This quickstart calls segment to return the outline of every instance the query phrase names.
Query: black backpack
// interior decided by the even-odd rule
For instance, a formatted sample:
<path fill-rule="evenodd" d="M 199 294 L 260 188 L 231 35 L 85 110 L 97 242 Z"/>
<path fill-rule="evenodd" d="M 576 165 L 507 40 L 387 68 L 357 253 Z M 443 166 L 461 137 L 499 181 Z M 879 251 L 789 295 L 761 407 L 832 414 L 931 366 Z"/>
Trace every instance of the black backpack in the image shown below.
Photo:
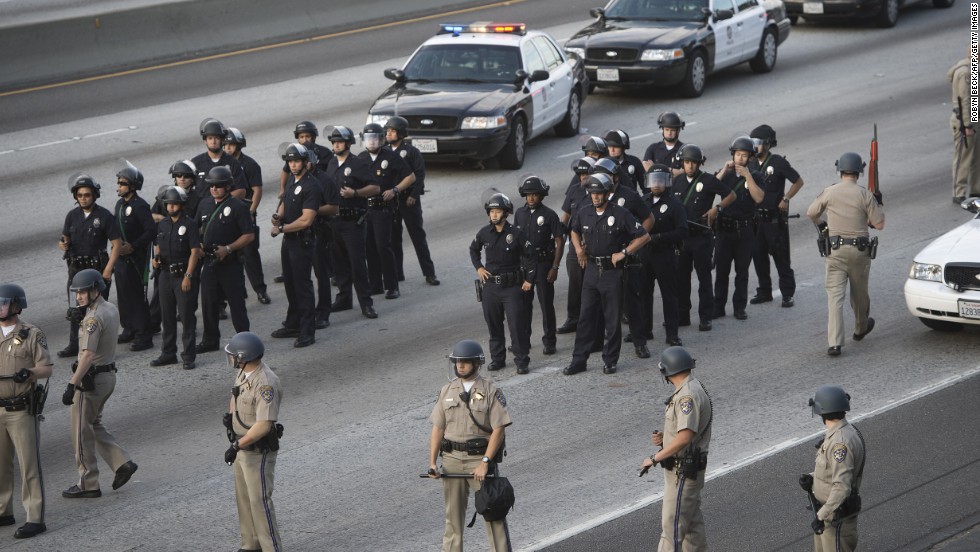
<path fill-rule="evenodd" d="M 482 515 L 486 521 L 491 522 L 505 519 L 515 502 L 514 490 L 508 479 L 499 475 L 485 478 L 475 496 L 476 511 L 467 527 L 472 527 L 475 522 L 476 514 Z"/>

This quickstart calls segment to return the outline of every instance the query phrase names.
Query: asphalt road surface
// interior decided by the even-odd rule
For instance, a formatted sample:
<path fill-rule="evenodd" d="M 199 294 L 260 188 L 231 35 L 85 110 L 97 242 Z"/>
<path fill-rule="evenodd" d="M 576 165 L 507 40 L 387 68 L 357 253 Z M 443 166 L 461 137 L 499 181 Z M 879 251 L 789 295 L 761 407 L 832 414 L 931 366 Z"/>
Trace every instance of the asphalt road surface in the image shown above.
<path fill-rule="evenodd" d="M 705 490 L 710 529 L 719 541 L 742 530 L 773 534 L 765 546 L 807 549 L 801 492 L 789 485 L 813 458 L 795 444 L 819 430 L 805 403 L 817 385 L 842 384 L 854 398 L 854 418 L 977 370 L 980 330 L 946 334 L 925 329 L 905 308 L 901 290 L 912 258 L 927 242 L 971 216 L 950 204 L 949 92 L 944 74 L 968 45 L 968 5 L 960 2 L 948 11 L 919 6 L 904 11 L 896 29 L 806 25 L 794 28 L 773 73 L 759 76 L 743 66 L 710 77 L 704 97 L 689 101 L 664 91 L 592 94 L 583 105 L 583 134 L 621 127 L 631 135 L 635 155 L 657 138 L 656 117 L 662 110 L 678 110 L 688 123 L 681 139 L 703 146 L 710 171 L 724 163 L 731 138 L 765 122 L 777 129 L 780 148 L 807 181 L 790 210 L 801 213 L 824 186 L 835 182 L 834 161 L 844 151 L 867 153 L 873 122 L 878 124 L 887 223 L 872 271 L 871 298 L 877 329 L 861 343 L 846 341 L 841 358 L 826 357 L 826 302 L 813 228 L 805 219 L 791 223 L 792 252 L 798 285 L 795 308 L 780 309 L 777 302 L 748 308 L 749 320 L 720 319 L 712 332 L 683 331 L 681 336 L 698 360 L 698 374 L 712 392 L 717 415 L 709 469 L 716 478 Z M 449 369 L 445 356 L 459 338 L 487 339 L 485 325 L 474 297 L 467 247 L 485 218 L 479 195 L 490 186 L 515 195 L 521 175 L 534 172 L 560 191 L 572 176 L 567 165 L 580 154 L 578 140 L 546 136 L 532 142 L 523 171 L 471 171 L 452 165 L 430 165 L 424 204 L 427 233 L 441 287 L 426 286 L 409 247 L 401 299 L 375 302 L 380 318 L 371 322 L 355 311 L 335 314 L 312 348 L 295 350 L 289 340 L 267 340 L 267 360 L 282 378 L 284 435 L 274 497 L 284 543 L 290 550 L 383 551 L 433 550 L 441 539 L 443 516 L 440 484 L 416 477 L 427 467 L 428 413 Z M 1 280 L 25 284 L 31 304 L 24 317 L 46 330 L 52 352 L 66 345 L 65 269 L 56 246 L 64 215 L 73 206 L 66 180 L 75 171 L 88 171 L 105 184 L 102 205 L 114 204 L 113 176 L 122 157 L 147 174 L 146 196 L 166 182 L 170 164 L 204 151 L 196 128 L 209 115 L 247 132 L 250 153 L 264 168 L 266 186 L 278 185 L 277 148 L 301 119 L 360 128 L 371 100 L 387 85 L 381 70 L 398 64 L 437 27 L 433 19 L 398 28 L 0 98 Z M 0 529 L 0 550 L 235 550 L 238 540 L 231 471 L 221 460 L 227 444 L 220 421 L 233 375 L 222 354 L 200 355 L 197 371 L 148 367 L 159 351 L 122 352 L 117 390 L 106 408 L 105 422 L 141 467 L 129 485 L 113 493 L 103 472 L 104 497 L 80 504 L 59 497 L 77 479 L 68 434 L 68 412 L 57 399 L 67 379 L 68 362 L 58 361 L 41 431 L 48 533 L 27 543 L 11 540 L 12 529 Z M 536 318 L 529 375 L 516 377 L 513 366 L 492 375 L 506 393 L 514 425 L 508 430 L 508 455 L 502 469 L 517 489 L 518 505 L 509 518 L 515 549 L 538 549 L 657 501 L 660 482 L 637 482 L 636 466 L 649 451 L 649 432 L 662 424 L 662 399 L 667 391 L 652 361 L 639 361 L 626 344 L 617 375 L 605 376 L 596 357 L 586 373 L 568 378 L 558 372 L 569 362 L 572 338 L 561 336 L 556 357 L 542 357 Z M 904 437 L 890 424 L 917 419 L 917 405 L 936 403 L 927 396 L 865 423 L 883 435 L 873 449 L 881 468 L 869 482 L 867 501 L 877 507 L 862 518 L 862 539 L 895 547 L 912 544 L 955 518 L 976 514 L 975 467 L 951 470 L 976 459 L 976 435 L 926 423 Z M 541 0 L 471 14 L 473 20 L 521 19 L 564 40 L 584 24 L 593 2 Z M 270 281 L 271 306 L 248 299 L 253 331 L 266 337 L 285 317 L 285 293 Z M 953 386 L 944 405 L 976 427 L 975 387 Z M 271 192 L 260 209 L 266 276 L 278 274 L 278 241 L 267 237 Z M 633 538 L 619 550 L 649 549 L 649 532 Z M 652 530 L 658 526 L 655 507 L 636 512 Z M 468 531 L 468 548 L 485 546 L 483 530 Z M 559 279 L 558 320 L 564 319 L 565 274 Z M 974 490 L 971 501 L 944 490 L 946 484 Z M 929 512 L 922 523 L 894 527 L 921 510 Z M 665 335 L 658 330 L 650 349 L 658 355 Z M 739 514 L 721 511 L 742 495 Z M 221 324 L 225 340 L 234 333 L 229 323 Z M 785 528 L 769 531 L 770 518 Z"/>

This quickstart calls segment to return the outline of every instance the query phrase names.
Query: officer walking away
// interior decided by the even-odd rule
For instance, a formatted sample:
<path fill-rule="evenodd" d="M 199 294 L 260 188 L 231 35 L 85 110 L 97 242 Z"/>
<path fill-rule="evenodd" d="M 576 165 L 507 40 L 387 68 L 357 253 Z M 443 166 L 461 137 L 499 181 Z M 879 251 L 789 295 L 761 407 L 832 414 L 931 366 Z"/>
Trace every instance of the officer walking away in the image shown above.
<path fill-rule="evenodd" d="M 973 95 L 971 91 L 971 67 L 969 58 L 964 58 L 951 67 L 947 74 L 947 79 L 951 84 L 953 113 L 950 119 L 954 148 L 953 153 L 953 171 L 952 202 L 958 206 L 967 197 L 980 196 L 980 154 L 977 147 L 976 131 L 970 119 L 970 102 Z"/>
<path fill-rule="evenodd" d="M 850 302 L 855 319 L 854 341 L 860 341 L 873 330 L 876 321 L 869 316 L 870 304 L 868 289 L 871 260 L 876 256 L 877 238 L 869 239 L 868 225 L 878 230 L 884 229 L 885 217 L 880 193 L 874 194 L 856 182 L 866 166 L 859 154 L 849 152 L 842 155 L 836 163 L 841 181 L 823 190 L 807 210 L 807 215 L 818 228 L 819 240 L 829 241 L 825 263 L 825 283 L 828 299 L 828 356 L 840 356 L 844 338 L 843 306 L 846 287 L 850 284 Z M 826 212 L 826 222 L 822 217 Z"/>
<path fill-rule="evenodd" d="M 161 202 L 165 205 L 168 216 L 158 223 L 153 267 L 157 274 L 163 332 L 161 356 L 151 361 L 151 366 L 163 366 L 177 363 L 177 321 L 179 316 L 182 328 L 182 360 L 184 370 L 194 369 L 196 358 L 195 344 L 196 340 L 198 297 L 200 280 L 199 265 L 202 256 L 200 233 L 197 222 L 186 209 L 187 195 L 183 187 L 173 186 L 164 192 Z"/>
<path fill-rule="evenodd" d="M 554 211 L 543 204 L 543 199 L 548 195 L 549 187 L 542 179 L 536 176 L 528 176 L 521 184 L 519 188 L 520 195 L 525 198 L 526 204 L 515 211 L 514 226 L 522 231 L 530 243 L 536 261 L 535 268 L 535 279 L 531 290 L 523 295 L 524 301 L 524 319 L 527 325 L 526 330 L 529 340 L 531 332 L 534 296 L 536 291 L 541 310 L 543 333 L 542 337 L 543 354 L 550 355 L 556 353 L 556 319 L 554 305 L 554 283 L 557 278 L 564 247 L 564 228 L 558 216 Z"/>
<path fill-rule="evenodd" d="M 524 232 L 507 222 L 507 216 L 513 212 L 513 204 L 507 196 L 501 193 L 494 193 L 484 204 L 490 223 L 479 230 L 470 247 L 470 257 L 478 277 L 477 285 L 482 291 L 482 308 L 490 335 L 491 363 L 487 370 L 495 371 L 506 367 L 506 343 L 504 331 L 504 319 L 506 315 L 510 334 L 514 359 L 518 374 L 526 374 L 529 370 L 529 324 L 524 319 L 524 294 L 530 291 L 537 277 L 534 251 Z M 485 262 L 481 259 L 485 251 Z"/>
<path fill-rule="evenodd" d="M 200 134 L 206 145 L 206 151 L 192 158 L 191 162 L 197 170 L 197 182 L 198 192 L 201 197 L 208 197 L 208 186 L 206 178 L 212 169 L 219 166 L 225 166 L 230 170 L 232 177 L 230 188 L 230 194 L 239 199 L 244 199 L 247 194 L 248 185 L 241 163 L 223 150 L 223 142 L 227 133 L 227 129 L 224 124 L 214 118 L 206 118 L 201 123 L 199 129 Z"/>
<path fill-rule="evenodd" d="M 419 150 L 407 142 L 408 122 L 404 117 L 395 116 L 388 119 L 384 126 L 387 148 L 406 161 L 415 176 L 415 183 L 406 190 L 400 192 L 392 230 L 392 247 L 394 252 L 398 281 L 404 281 L 402 237 L 402 221 L 407 229 L 417 256 L 421 270 L 427 284 L 435 286 L 441 284 L 436 276 L 423 225 L 421 197 L 424 193 L 425 166 L 423 157 Z"/>
<path fill-rule="evenodd" d="M 641 288 L 640 302 L 642 306 L 644 336 L 652 334 L 652 323 L 653 287 L 654 281 L 659 286 L 663 308 L 664 325 L 666 332 L 666 344 L 673 346 L 682 345 L 678 330 L 677 261 L 680 249 L 688 233 L 686 211 L 681 203 L 671 194 L 672 180 L 670 169 L 666 165 L 654 164 L 646 175 L 647 187 L 651 192 L 643 197 L 654 214 L 655 221 L 650 233 L 650 242 L 643 250 L 643 279 L 647 284 Z"/>
<path fill-rule="evenodd" d="M 662 529 L 658 552 L 707 551 L 707 542 L 701 506 L 701 492 L 703 487 L 713 418 L 713 410 L 710 398 L 700 381 L 691 374 L 696 362 L 685 348 L 675 346 L 663 350 L 658 367 L 665 380 L 674 386 L 674 391 L 666 401 L 664 432 L 654 431 L 651 440 L 653 445 L 661 449 L 644 459 L 641 466 L 644 471 L 660 463 L 664 470 L 665 483 L 662 512 Z"/>
<path fill-rule="evenodd" d="M 152 333 L 147 295 L 147 287 L 149 276 L 149 256 L 156 230 L 149 204 L 138 195 L 138 191 L 142 188 L 144 177 L 135 167 L 128 166 L 117 173 L 117 193 L 119 197 L 115 209 L 115 217 L 118 224 L 122 241 L 120 248 L 120 261 L 115 265 L 116 277 L 116 291 L 123 331 L 118 338 L 118 343 L 132 343 L 129 350 L 140 351 L 153 348 Z"/>
<path fill-rule="evenodd" d="M 683 166 L 679 154 L 684 144 L 679 138 L 680 131 L 685 127 L 685 123 L 676 112 L 663 112 L 658 117 L 658 125 L 661 130 L 663 140 L 651 144 L 645 151 L 643 161 L 644 168 L 648 171 L 655 164 L 665 165 L 669 167 L 674 177 L 684 173 Z"/>
<path fill-rule="evenodd" d="M 218 314 L 222 300 L 227 300 L 236 332 L 248 331 L 250 324 L 245 304 L 245 289 L 243 265 L 240 252 L 254 239 L 254 228 L 249 211 L 244 202 L 230 195 L 233 177 L 229 167 L 219 166 L 210 170 L 206 179 L 211 197 L 201 200 L 196 217 L 201 225 L 201 238 L 204 257 L 201 275 L 201 292 L 203 323 L 203 335 L 195 350 L 199 354 L 218 350 L 220 336 Z"/>
<path fill-rule="evenodd" d="M 329 135 L 334 155 L 330 160 L 326 173 L 336 184 L 340 195 L 338 216 L 333 220 L 333 233 L 334 239 L 331 249 L 331 259 L 338 291 L 330 311 L 335 312 L 350 310 L 353 304 L 352 287 L 356 294 L 363 316 L 372 319 L 377 318 L 370 291 L 366 257 L 366 238 L 367 198 L 380 194 L 380 187 L 372 182 L 368 166 L 360 157 L 351 154 L 350 148 L 356 141 L 353 133 L 348 127 L 336 126 Z"/>
<path fill-rule="evenodd" d="M 315 297 L 311 275 L 313 266 L 316 237 L 312 227 L 318 211 L 322 194 L 319 184 L 308 173 L 308 150 L 302 145 L 295 143 L 286 147 L 282 157 L 289 165 L 292 172 L 287 182 L 286 190 L 273 221 L 274 225 L 270 233 L 274 238 L 282 234 L 281 259 L 288 305 L 285 326 L 272 332 L 274 338 L 295 338 L 294 347 L 307 347 L 315 342 Z"/>
<path fill-rule="evenodd" d="M 621 323 L 623 282 L 623 269 L 628 257 L 637 253 L 650 239 L 648 233 L 628 210 L 608 201 L 613 188 L 612 179 L 606 174 L 590 175 L 586 189 L 591 196 L 592 206 L 582 208 L 572 220 L 570 227 L 570 239 L 574 247 L 579 265 L 584 271 L 580 317 L 571 364 L 562 371 L 569 376 L 584 371 L 599 330 L 595 322 L 601 312 L 604 320 L 603 373 L 612 374 L 616 372 L 621 346 Z"/>
<path fill-rule="evenodd" d="M 249 209 L 253 222 L 253 231 L 255 238 L 243 251 L 245 273 L 260 303 L 265 304 L 271 303 L 265 282 L 261 256 L 259 252 L 260 241 L 257 220 L 257 212 L 263 196 L 263 185 L 261 168 L 255 160 L 241 151 L 247 143 L 244 133 L 235 127 L 228 127 L 223 143 L 223 148 L 226 153 L 241 163 L 247 184 L 246 193 L 244 200 Z"/>
<path fill-rule="evenodd" d="M 594 171 L 596 161 L 591 157 L 585 156 L 572 163 L 571 167 L 574 174 L 566 191 L 562 206 L 561 222 L 565 228 L 566 236 L 572 218 L 581 208 L 591 206 L 591 199 L 585 187 L 589 177 Z M 555 332 L 561 334 L 572 333 L 576 331 L 580 312 L 582 279 L 584 271 L 579 264 L 572 243 L 568 239 L 568 254 L 566 258 L 566 270 L 568 278 L 566 309 L 567 313 L 565 322 Z"/>
<path fill-rule="evenodd" d="M 236 499 L 240 528 L 241 550 L 250 551 L 279 552 L 282 548 L 272 496 L 274 489 L 274 474 L 283 427 L 278 423 L 282 394 L 279 378 L 263 360 L 265 348 L 259 337 L 252 332 L 242 332 L 235 335 L 225 348 L 232 366 L 238 370 L 229 403 L 229 412 L 222 418 L 232 444 L 224 455 L 225 462 L 234 468 Z"/>
<path fill-rule="evenodd" d="M 15 539 L 29 538 L 46 531 L 43 482 L 40 458 L 39 416 L 43 408 L 43 397 L 46 393 L 47 383 L 42 387 L 36 382 L 50 377 L 53 366 L 48 352 L 46 338 L 40 329 L 20 319 L 19 315 L 27 306 L 26 294 L 20 285 L 4 284 L 0 286 L 0 398 L 0 474 L 0 513 L 0 526 L 15 524 L 13 512 L 13 493 L 14 489 L 13 462 L 15 454 L 20 470 L 22 503 L 27 515 L 27 522 L 14 532 Z"/>
<path fill-rule="evenodd" d="M 728 208 L 719 208 L 716 223 L 714 307 L 714 318 L 724 317 L 727 300 L 729 279 L 733 263 L 735 268 L 734 291 L 732 297 L 734 317 L 739 320 L 747 319 L 746 307 L 748 300 L 748 280 L 755 234 L 753 226 L 753 219 L 757 205 L 763 200 L 764 192 L 757 184 L 762 178 L 750 168 L 749 164 L 754 155 L 754 146 L 748 135 L 735 138 L 730 147 L 732 158 L 719 171 L 716 176 L 726 188 L 731 189 L 736 198 Z"/>
<path fill-rule="evenodd" d="M 775 131 L 768 125 L 759 125 L 750 134 L 756 153 L 755 161 L 749 164 L 762 177 L 757 183 L 764 193 L 763 201 L 757 206 L 755 214 L 756 236 L 753 254 L 753 263 L 758 281 L 757 293 L 749 302 L 753 305 L 772 301 L 772 285 L 769 256 L 773 258 L 778 275 L 778 284 L 782 297 L 782 307 L 793 307 L 796 286 L 795 275 L 790 264 L 790 255 L 788 211 L 791 200 L 804 185 L 803 179 L 783 156 L 771 153 L 771 149 L 777 145 Z M 792 185 L 787 193 L 784 186 L 788 180 Z"/>
<path fill-rule="evenodd" d="M 641 160 L 635 156 L 625 153 L 630 147 L 630 137 L 626 132 L 620 129 L 613 129 L 606 132 L 603 137 L 607 145 L 609 157 L 617 163 L 620 169 L 620 185 L 624 185 L 635 192 L 642 193 L 644 184 L 644 175 L 646 171 Z"/>
<path fill-rule="evenodd" d="M 79 354 L 62 399 L 63 404 L 71 407 L 72 440 L 79 474 L 79 482 L 61 493 L 64 498 L 97 498 L 101 496 L 96 451 L 115 472 L 112 488 L 116 491 L 127 482 L 139 467 L 116 441 L 102 422 L 103 409 L 115 389 L 117 368 L 115 363 L 116 341 L 120 323 L 118 309 L 104 298 L 106 287 L 100 274 L 95 269 L 86 269 L 75 275 L 71 284 L 78 306 L 86 310 L 79 332 Z"/>
<path fill-rule="evenodd" d="M 111 212 L 96 202 L 100 198 L 101 186 L 91 177 L 84 174 L 76 174 L 69 179 L 69 188 L 78 206 L 67 213 L 58 247 L 64 253 L 63 257 L 68 266 L 68 279 L 66 283 L 69 305 L 75 305 L 75 300 L 69 290 L 73 278 L 80 271 L 91 268 L 96 270 L 102 274 L 107 294 L 111 286 L 111 278 L 115 264 L 117 263 L 122 242 L 119 235 L 119 227 Z M 78 355 L 78 330 L 82 314 L 76 306 L 68 309 L 67 318 L 70 322 L 70 333 L 68 346 L 57 353 L 59 358 L 69 358 Z M 110 241 L 112 245 L 111 253 L 107 253 L 106 248 Z"/>
<path fill-rule="evenodd" d="M 865 443 L 859 430 L 846 419 L 846 412 L 850 410 L 850 397 L 841 387 L 826 385 L 817 389 L 813 398 L 809 402 L 813 414 L 820 415 L 827 429 L 817 452 L 814 471 L 800 476 L 801 487 L 812 494 L 821 507 L 815 512 L 817 520 L 823 524 L 815 526 L 814 545 L 815 552 L 852 552 L 858 548 L 857 516 L 861 509 L 861 499 L 859 494 L 866 457 Z M 818 535 L 816 529 L 823 529 Z"/>
<path fill-rule="evenodd" d="M 441 552 L 462 552 L 466 508 L 470 491 L 477 492 L 489 473 L 495 473 L 504 453 L 505 428 L 512 424 L 503 392 L 490 380 L 482 377 L 479 371 L 485 360 L 484 352 L 479 343 L 471 340 L 457 342 L 449 356 L 450 366 L 449 383 L 443 386 L 429 418 L 433 426 L 430 436 L 428 473 L 430 478 L 440 478 L 441 474 L 473 474 L 472 479 L 443 478 L 446 521 Z M 491 550 L 498 552 L 510 552 L 511 546 L 506 518 L 496 521 L 484 521 Z M 442 456 L 442 472 L 437 464 L 438 456 Z"/>

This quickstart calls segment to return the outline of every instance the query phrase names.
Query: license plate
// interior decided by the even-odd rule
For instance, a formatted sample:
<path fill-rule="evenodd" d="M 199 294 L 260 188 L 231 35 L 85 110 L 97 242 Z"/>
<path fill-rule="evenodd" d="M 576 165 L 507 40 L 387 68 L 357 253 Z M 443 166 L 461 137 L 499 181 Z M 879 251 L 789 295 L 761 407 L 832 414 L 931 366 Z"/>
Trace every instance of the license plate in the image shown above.
<path fill-rule="evenodd" d="M 612 82 L 619 81 L 619 72 L 618 68 L 597 68 L 597 80 L 599 81 Z"/>
<path fill-rule="evenodd" d="M 437 141 L 436 139 L 413 139 L 412 144 L 422 153 L 438 153 Z"/>
<path fill-rule="evenodd" d="M 958 300 L 958 307 L 960 316 L 964 318 L 976 319 L 980 319 L 980 302 L 972 301 Z"/>
<path fill-rule="evenodd" d="M 803 14 L 824 14 L 824 7 L 822 2 L 803 2 Z"/>

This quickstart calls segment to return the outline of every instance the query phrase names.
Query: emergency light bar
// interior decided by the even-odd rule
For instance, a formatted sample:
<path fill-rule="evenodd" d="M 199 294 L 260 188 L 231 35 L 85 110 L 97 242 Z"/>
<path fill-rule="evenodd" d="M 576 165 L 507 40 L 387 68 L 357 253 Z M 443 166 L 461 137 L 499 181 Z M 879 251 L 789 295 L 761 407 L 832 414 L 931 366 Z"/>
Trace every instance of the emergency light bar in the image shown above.
<path fill-rule="evenodd" d="M 460 24 L 440 24 L 440 30 L 438 34 L 452 34 L 457 37 L 462 33 L 482 33 L 513 34 L 522 35 L 526 34 L 526 24 L 522 23 L 477 22 L 468 25 Z"/>

